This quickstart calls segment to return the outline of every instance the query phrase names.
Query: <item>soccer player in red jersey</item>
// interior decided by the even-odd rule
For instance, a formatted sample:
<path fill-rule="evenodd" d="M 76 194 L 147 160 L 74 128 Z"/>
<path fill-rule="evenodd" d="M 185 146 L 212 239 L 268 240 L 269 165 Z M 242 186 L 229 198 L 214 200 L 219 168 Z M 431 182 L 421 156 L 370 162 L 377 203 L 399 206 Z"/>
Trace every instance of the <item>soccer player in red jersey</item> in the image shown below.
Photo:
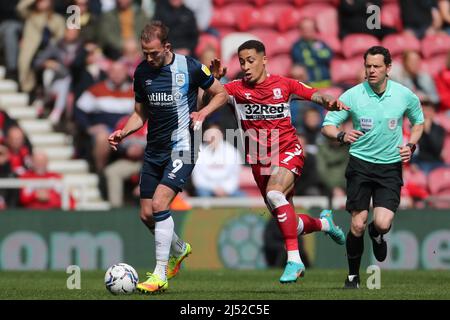
<path fill-rule="evenodd" d="M 333 240 L 342 246 L 345 242 L 345 236 L 342 230 L 334 224 L 331 210 L 323 210 L 319 219 L 313 218 L 305 214 L 296 214 L 292 200 L 295 182 L 302 172 L 304 161 L 303 150 L 296 135 L 296 131 L 291 123 L 289 102 L 292 95 L 318 103 L 328 110 L 338 110 L 349 109 L 343 103 L 328 95 L 322 94 L 316 90 L 296 80 L 276 75 L 267 74 L 266 67 L 267 61 L 264 44 L 256 40 L 249 40 L 241 45 L 238 49 L 239 60 L 241 69 L 244 74 L 244 79 L 233 81 L 224 85 L 229 95 L 229 103 L 233 104 L 240 127 L 244 132 L 247 161 L 251 164 L 253 175 L 269 210 L 276 218 L 285 240 L 285 244 L 288 256 L 286 267 L 280 279 L 281 283 L 296 282 L 298 277 L 303 276 L 305 268 L 299 254 L 297 238 L 298 234 L 306 234 L 317 231 L 323 231 L 330 235 Z M 211 71 L 216 78 L 220 79 L 227 72 L 218 59 L 212 60 Z M 204 116 L 199 116 L 197 120 L 203 120 Z"/>

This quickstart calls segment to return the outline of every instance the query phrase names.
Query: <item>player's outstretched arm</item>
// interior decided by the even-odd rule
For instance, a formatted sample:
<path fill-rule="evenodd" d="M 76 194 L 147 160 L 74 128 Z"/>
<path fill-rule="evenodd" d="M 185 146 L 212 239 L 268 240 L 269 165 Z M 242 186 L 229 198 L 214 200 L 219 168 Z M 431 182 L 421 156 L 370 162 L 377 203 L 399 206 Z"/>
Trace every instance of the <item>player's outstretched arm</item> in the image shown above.
<path fill-rule="evenodd" d="M 194 130 L 199 130 L 202 124 L 206 117 L 218 109 L 222 106 L 225 105 L 228 100 L 228 93 L 220 82 L 216 78 L 211 86 L 211 87 L 205 90 L 205 93 L 211 96 L 209 103 L 205 106 L 198 112 L 192 112 L 191 115 Z"/>
<path fill-rule="evenodd" d="M 116 130 L 109 136 L 108 140 L 111 147 L 114 151 L 117 151 L 118 144 L 127 136 L 139 130 L 144 124 L 147 119 L 147 117 L 144 111 L 142 103 L 135 102 L 135 111 L 130 117 L 122 130 Z"/>
<path fill-rule="evenodd" d="M 215 58 L 211 61 L 210 68 L 211 74 L 218 80 L 225 76 L 227 71 L 227 67 L 222 66 L 220 59 L 216 58 Z M 212 97 L 211 96 L 207 91 L 204 91 L 203 95 L 202 96 L 202 103 L 200 109 L 207 105 L 210 101 Z"/>
<path fill-rule="evenodd" d="M 335 98 L 330 95 L 321 93 L 319 92 L 315 92 L 311 97 L 311 101 L 312 101 L 321 105 L 326 109 L 330 111 L 350 110 L 351 109 L 347 106 L 341 101 Z"/>

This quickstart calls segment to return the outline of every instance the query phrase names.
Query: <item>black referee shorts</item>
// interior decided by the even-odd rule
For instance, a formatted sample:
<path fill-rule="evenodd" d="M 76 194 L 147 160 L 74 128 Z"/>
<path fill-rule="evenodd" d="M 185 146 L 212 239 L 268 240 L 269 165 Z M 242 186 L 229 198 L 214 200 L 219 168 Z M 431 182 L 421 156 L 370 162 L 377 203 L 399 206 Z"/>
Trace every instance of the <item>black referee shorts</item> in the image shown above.
<path fill-rule="evenodd" d="M 345 174 L 347 181 L 347 195 L 346 210 L 349 212 L 356 211 L 369 210 L 371 197 L 373 201 L 373 207 L 384 207 L 396 213 L 400 202 L 400 191 L 403 184 L 402 173 L 402 166 L 401 162 L 389 164 L 376 164 L 362 160 L 351 155 L 349 161 Z"/>

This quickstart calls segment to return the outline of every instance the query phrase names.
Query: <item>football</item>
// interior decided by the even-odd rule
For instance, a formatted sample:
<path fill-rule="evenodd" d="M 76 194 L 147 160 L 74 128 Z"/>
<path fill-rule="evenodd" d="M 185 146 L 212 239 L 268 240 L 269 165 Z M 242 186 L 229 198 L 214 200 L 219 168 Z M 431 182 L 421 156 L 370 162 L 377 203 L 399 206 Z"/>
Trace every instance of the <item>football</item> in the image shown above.
<path fill-rule="evenodd" d="M 136 288 L 138 281 L 138 275 L 133 267 L 125 263 L 120 263 L 111 266 L 105 273 L 105 285 L 107 290 L 113 294 L 117 295 L 120 294 L 130 294 L 134 292 Z"/>

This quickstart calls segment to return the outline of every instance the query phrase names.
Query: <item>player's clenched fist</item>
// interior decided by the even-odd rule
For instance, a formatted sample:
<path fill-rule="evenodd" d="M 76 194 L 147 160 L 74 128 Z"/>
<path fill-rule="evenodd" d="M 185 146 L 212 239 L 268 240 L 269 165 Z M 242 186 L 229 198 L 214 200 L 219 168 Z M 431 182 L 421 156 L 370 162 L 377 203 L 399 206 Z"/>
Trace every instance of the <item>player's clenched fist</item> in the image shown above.
<path fill-rule="evenodd" d="M 111 147 L 114 151 L 117 151 L 117 147 L 118 145 L 121 141 L 123 139 L 122 130 L 116 130 L 109 136 L 108 140 Z"/>

